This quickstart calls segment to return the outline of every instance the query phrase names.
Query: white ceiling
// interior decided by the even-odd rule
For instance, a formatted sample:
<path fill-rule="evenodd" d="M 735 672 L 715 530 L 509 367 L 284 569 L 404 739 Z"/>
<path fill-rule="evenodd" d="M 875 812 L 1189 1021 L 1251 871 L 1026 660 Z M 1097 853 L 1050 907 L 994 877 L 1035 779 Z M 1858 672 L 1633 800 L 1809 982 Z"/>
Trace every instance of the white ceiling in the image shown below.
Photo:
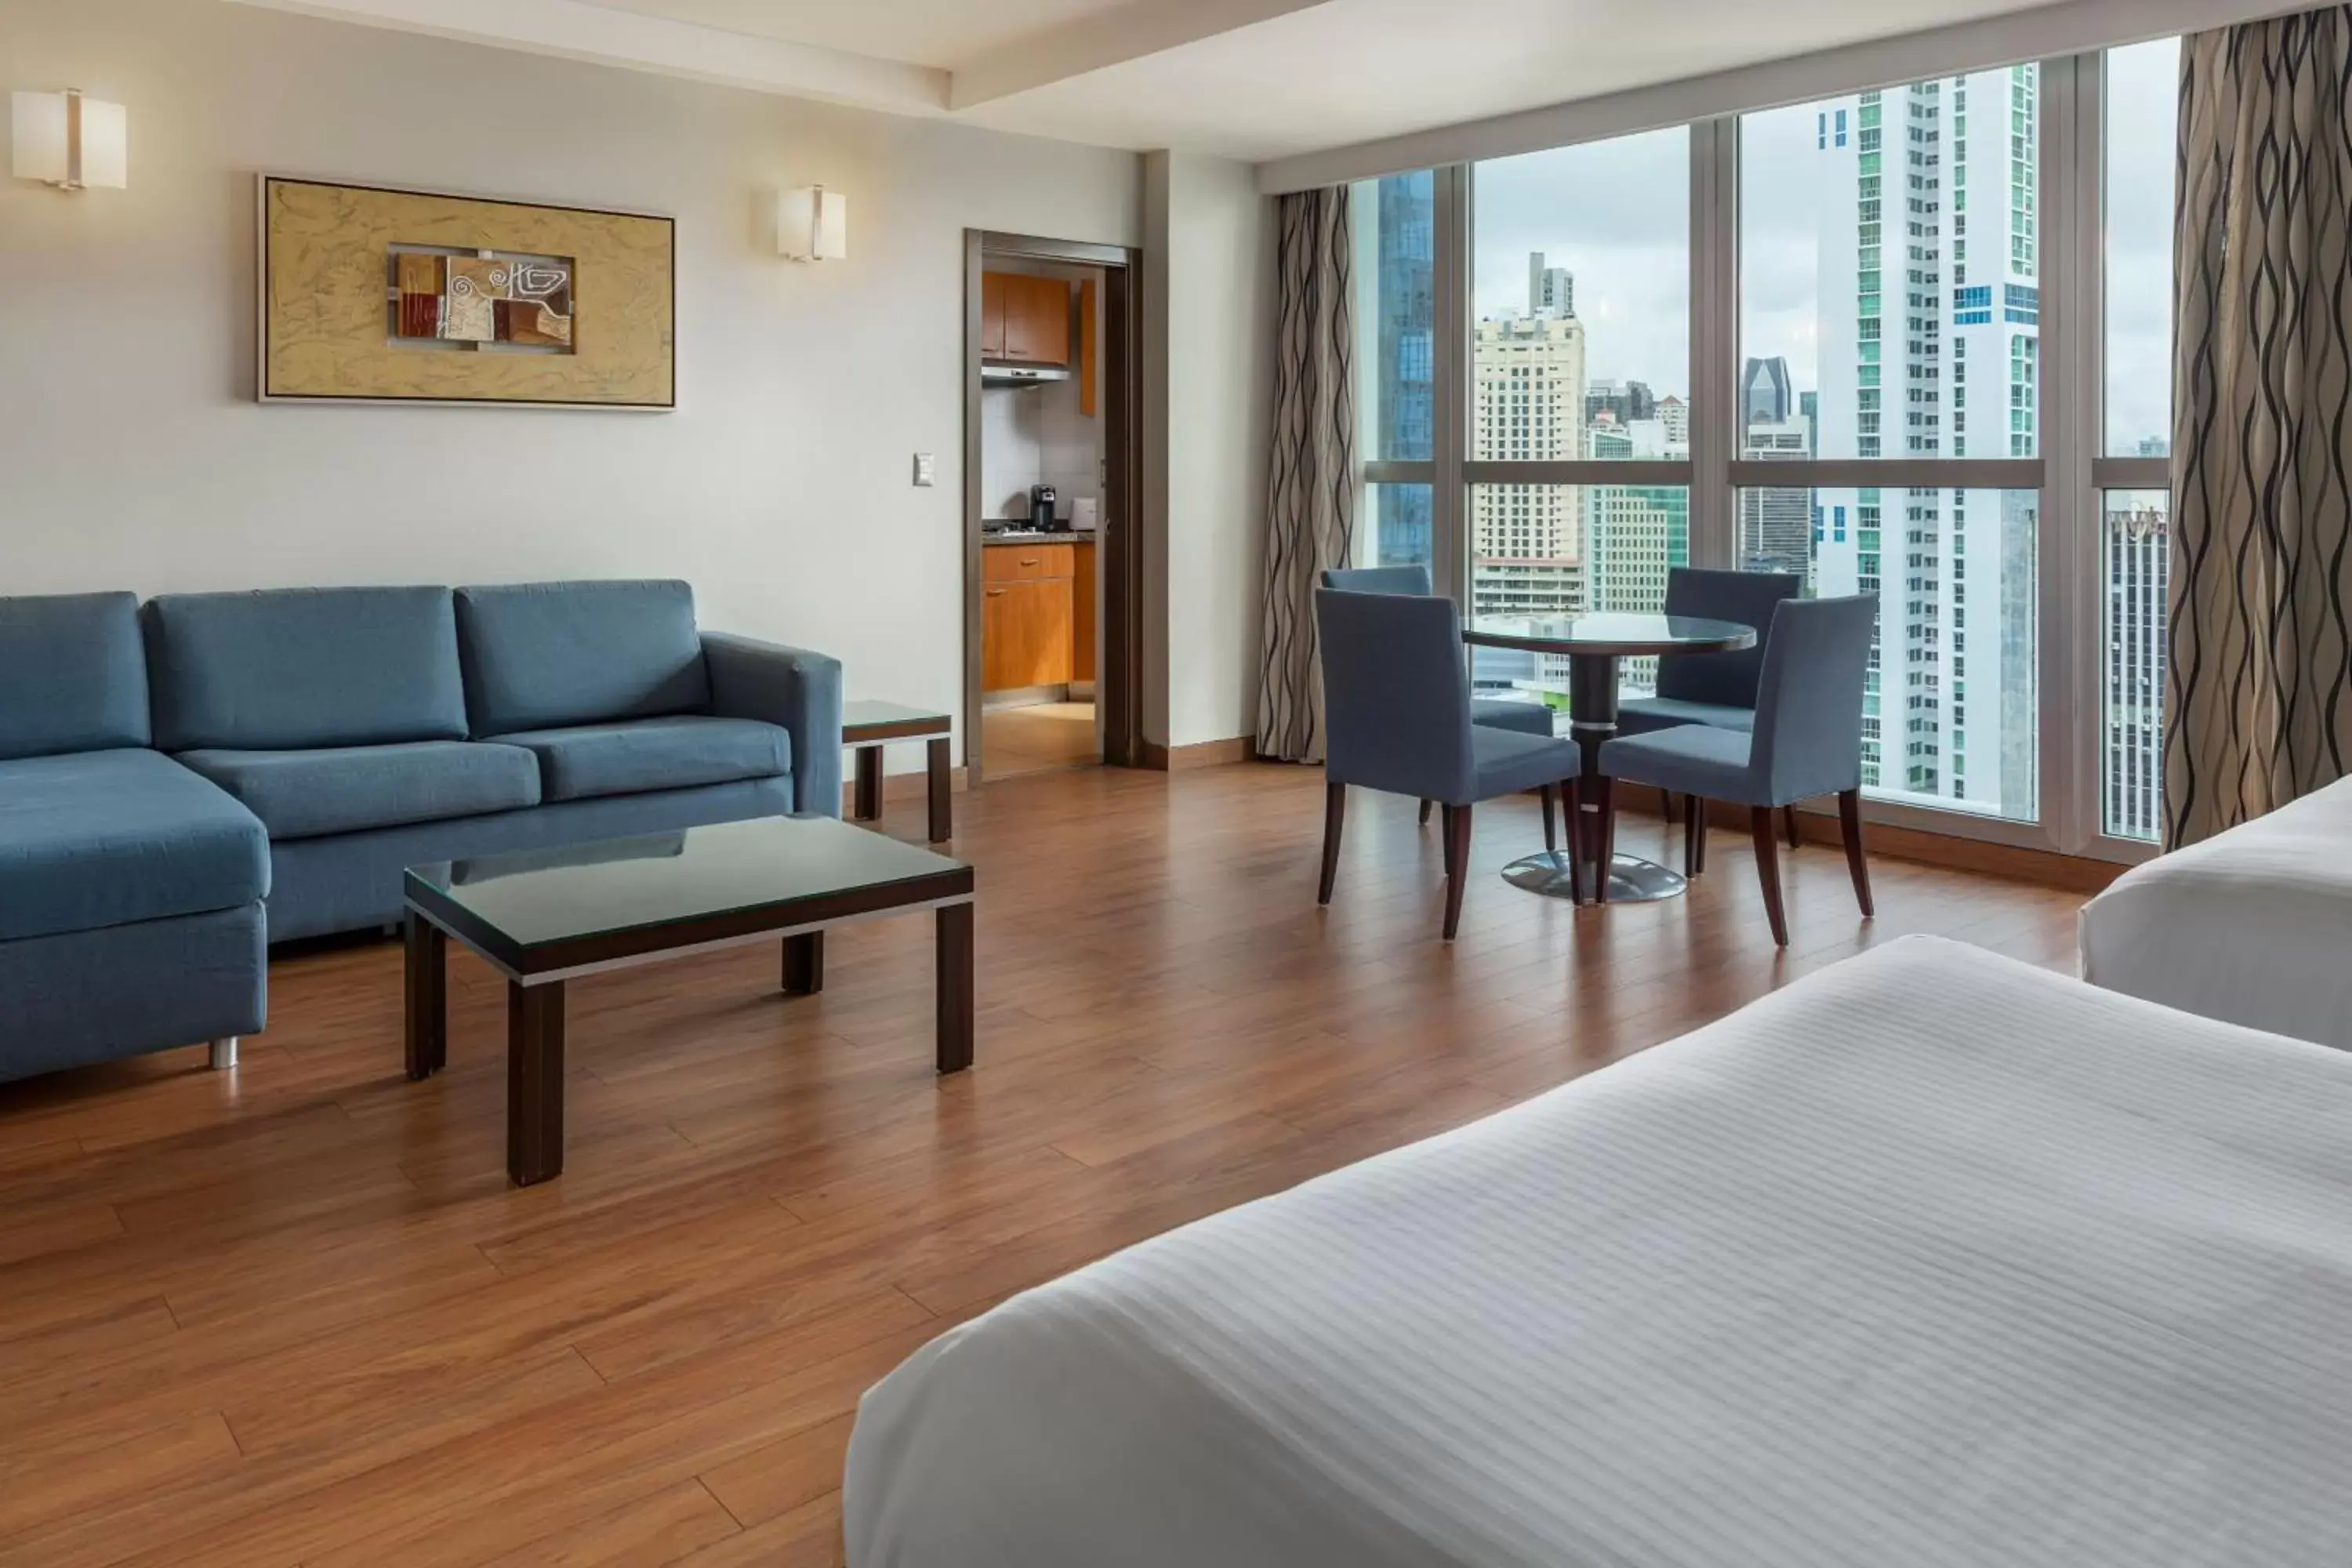
<path fill-rule="evenodd" d="M 2277 9 L 2273 0 L 237 0 L 514 47 L 1074 141 L 1139 149 L 1170 148 L 1263 162 L 1665 83 L 1887 37 L 2042 9 L 2114 16 L 2122 28 L 2147 11 Z"/>

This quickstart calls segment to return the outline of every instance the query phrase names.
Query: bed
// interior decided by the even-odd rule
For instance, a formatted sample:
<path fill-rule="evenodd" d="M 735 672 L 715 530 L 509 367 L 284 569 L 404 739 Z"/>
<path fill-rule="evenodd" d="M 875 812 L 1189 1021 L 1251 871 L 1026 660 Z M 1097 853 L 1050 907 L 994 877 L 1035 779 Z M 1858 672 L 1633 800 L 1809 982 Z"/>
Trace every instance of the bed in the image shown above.
<path fill-rule="evenodd" d="M 2181 1015 L 1949 942 L 1913 937 L 1805 979 L 1725 1020 L 1492 1118 L 1160 1237 L 1010 1301 L 929 1343 L 864 1396 L 849 1448 L 844 1501 L 851 1568 L 1125 1568 L 1547 1564 L 1547 1568 L 2077 1568 L 2352 1563 L 2352 1056 Z"/>
<path fill-rule="evenodd" d="M 2206 1016 L 2352 1049 L 2352 779 L 2345 779 L 2248 823 L 2135 868 L 2084 907 L 2080 922 L 2081 973 L 2094 984 Z"/>

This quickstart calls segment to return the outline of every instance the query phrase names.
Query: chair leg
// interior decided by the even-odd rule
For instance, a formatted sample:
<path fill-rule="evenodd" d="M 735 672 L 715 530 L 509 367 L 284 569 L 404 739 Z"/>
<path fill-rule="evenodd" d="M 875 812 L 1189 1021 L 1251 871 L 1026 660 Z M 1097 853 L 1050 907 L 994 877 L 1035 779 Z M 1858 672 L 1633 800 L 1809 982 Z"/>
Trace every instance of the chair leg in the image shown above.
<path fill-rule="evenodd" d="M 1792 851 L 1802 847 L 1798 816 L 1794 805 L 1782 807 L 1782 819 L 1788 846 Z"/>
<path fill-rule="evenodd" d="M 1419 804 L 1418 825 L 1426 827 L 1432 816 L 1433 802 L 1428 799 L 1422 799 Z"/>
<path fill-rule="evenodd" d="M 1778 861 L 1778 847 L 1774 810 L 1768 806 L 1752 807 L 1752 830 L 1757 863 L 1768 917 L 1776 944 L 1785 949 L 1789 943 Z"/>
<path fill-rule="evenodd" d="M 1874 918 L 1874 906 L 1865 853 L 1859 789 L 1840 793 L 1839 803 L 1843 837 L 1851 875 L 1861 912 L 1866 918 Z"/>
<path fill-rule="evenodd" d="M 1609 886 L 1614 854 L 1615 816 L 1614 780 L 1604 775 L 1597 781 L 1598 806 L 1597 839 L 1595 853 L 1595 895 L 1597 902 L 1606 904 L 1609 900 Z"/>
<path fill-rule="evenodd" d="M 1346 785 L 1330 782 L 1327 785 L 1326 817 L 1318 904 L 1327 905 L 1331 901 L 1339 859 L 1346 802 Z"/>
<path fill-rule="evenodd" d="M 1555 816 L 1559 794 L 1557 785 L 1544 785 L 1539 792 L 1543 816 L 1543 828 L 1547 853 L 1557 854 L 1559 846 Z"/>
<path fill-rule="evenodd" d="M 1585 902 L 1581 881 L 1583 859 L 1580 837 L 1581 827 L 1581 787 L 1578 777 L 1572 776 L 1557 786 L 1563 809 L 1566 853 L 1569 864 L 1570 898 L 1573 905 L 1580 908 Z"/>
<path fill-rule="evenodd" d="M 1675 793 L 1670 790 L 1661 789 L 1662 816 L 1666 825 L 1670 827 L 1677 820 L 1678 814 Z"/>
<path fill-rule="evenodd" d="M 1703 802 L 1697 796 L 1686 795 L 1683 798 L 1683 825 L 1685 840 L 1684 872 L 1686 879 L 1699 876 L 1704 870 L 1706 838 L 1706 818 Z"/>
<path fill-rule="evenodd" d="M 1456 936 L 1466 880 L 1473 815 L 1471 805 L 1447 805 L 1443 807 L 1446 876 L 1445 900 L 1443 938 L 1450 942 Z"/>

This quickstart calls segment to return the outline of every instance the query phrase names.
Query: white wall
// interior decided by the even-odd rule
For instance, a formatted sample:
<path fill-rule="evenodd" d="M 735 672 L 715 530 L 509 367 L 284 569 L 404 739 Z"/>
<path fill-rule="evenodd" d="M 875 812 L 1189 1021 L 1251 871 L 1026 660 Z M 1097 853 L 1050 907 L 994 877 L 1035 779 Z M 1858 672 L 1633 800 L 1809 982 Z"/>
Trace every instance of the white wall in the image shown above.
<path fill-rule="evenodd" d="M 1146 669 L 1166 669 L 1167 680 L 1146 692 L 1146 736 L 1177 748 L 1255 734 L 1275 307 L 1273 200 L 1259 194 L 1253 166 L 1230 160 L 1155 152 L 1145 156 L 1146 363 L 1165 365 L 1165 377 L 1147 382 L 1144 499 L 1147 574 Z"/>
<path fill-rule="evenodd" d="M 0 179 L 0 594 L 127 587 L 142 593 L 300 584 L 499 581 L 579 575 L 676 575 L 695 583 L 705 624 L 805 644 L 844 658 L 851 692 L 955 709 L 961 700 L 963 601 L 961 450 L 962 232 L 966 226 L 1129 246 L 1141 241 L 1139 160 L 1135 155 L 862 112 L 202 0 L 7 0 L 0 5 L 0 89 L 79 88 L 130 107 L 131 189 L 74 195 Z M 253 172 L 264 170 L 665 212 L 678 218 L 677 412 L 257 406 L 254 404 Z M 851 258 L 814 267 L 782 261 L 754 230 L 761 193 L 816 181 L 849 193 Z M 936 488 L 910 486 L 915 451 L 937 454 Z"/>

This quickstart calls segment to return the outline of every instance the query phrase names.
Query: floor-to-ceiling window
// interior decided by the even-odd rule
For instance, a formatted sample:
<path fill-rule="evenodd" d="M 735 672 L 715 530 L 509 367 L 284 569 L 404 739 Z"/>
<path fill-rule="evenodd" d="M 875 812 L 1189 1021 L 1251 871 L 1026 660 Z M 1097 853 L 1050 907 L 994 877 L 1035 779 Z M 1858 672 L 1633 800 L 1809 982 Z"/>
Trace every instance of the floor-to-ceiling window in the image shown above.
<path fill-rule="evenodd" d="M 1356 186 L 1366 492 L 1364 560 L 1423 560 L 1471 617 L 1654 608 L 1681 563 L 1790 572 L 1807 595 L 1869 595 L 1880 613 L 1864 722 L 1866 792 L 1879 818 L 2045 847 L 2129 858 L 2159 831 L 2169 498 L 2172 168 L 2179 47 L 2168 41 L 1873 85 L 1797 104 L 1369 181 Z M 1470 664 L 1480 692 L 1565 706 L 1564 671 L 1482 651 Z M 1638 692 L 1654 673 L 1632 664 L 1622 685 Z"/>
<path fill-rule="evenodd" d="M 1678 128 L 1477 163 L 1468 171 L 1471 220 L 1466 477 L 1467 607 L 1474 617 L 1658 608 L 1669 569 L 1690 560 L 1690 130 Z M 1473 665 L 1482 692 L 1567 705 L 1564 662 L 1485 649 Z M 1635 660 L 1622 674 L 1628 692 L 1654 684 L 1654 660 Z"/>
<path fill-rule="evenodd" d="M 1864 781 L 1867 793 L 1904 804 L 2032 820 L 2039 811 L 2040 66 L 2026 65 L 1894 86 L 1742 117 L 1740 131 L 1740 389 L 1736 564 L 1800 574 L 1810 594 L 1873 595 L 1880 616 L 1866 707 Z M 1785 468 L 1786 483 L 1755 481 Z"/>
<path fill-rule="evenodd" d="M 2153 840 L 2160 836 L 2168 582 L 2171 557 L 2168 461 L 2171 424 L 2174 187 L 2179 41 L 2168 39 L 2106 52 L 2101 85 L 2101 450 L 2094 470 L 2099 491 L 2099 803 L 2101 832 L 2125 839 Z"/>

